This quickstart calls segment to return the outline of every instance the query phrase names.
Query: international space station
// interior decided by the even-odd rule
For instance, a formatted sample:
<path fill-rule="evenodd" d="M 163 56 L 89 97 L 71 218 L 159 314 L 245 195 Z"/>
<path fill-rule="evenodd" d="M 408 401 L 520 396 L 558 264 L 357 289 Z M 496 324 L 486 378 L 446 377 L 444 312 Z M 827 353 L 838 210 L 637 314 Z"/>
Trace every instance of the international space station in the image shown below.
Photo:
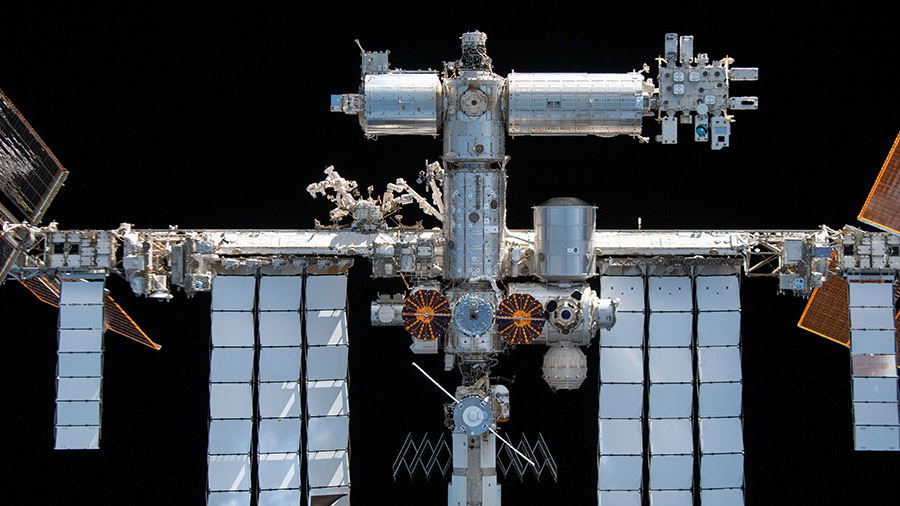
<path fill-rule="evenodd" d="M 854 444 L 857 451 L 900 451 L 897 364 L 900 257 L 900 158 L 896 140 L 858 218 L 879 231 L 850 226 L 799 231 L 597 230 L 595 205 L 563 195 L 534 206 L 532 230 L 507 229 L 507 136 L 631 136 L 639 152 L 649 117 L 661 125 L 654 141 L 674 145 L 685 135 L 718 151 L 729 147 L 734 111 L 757 109 L 757 97 L 731 95 L 732 83 L 757 80 L 759 71 L 695 53 L 693 37 L 667 34 L 654 78 L 649 67 L 626 73 L 494 73 L 484 32 L 462 33 L 460 57 L 435 72 L 392 69 L 387 52 L 361 50 L 359 90 L 331 97 L 331 111 L 356 116 L 365 136 L 443 136 L 439 161 L 426 164 L 413 185 L 399 177 L 382 192 L 366 191 L 331 167 L 306 189 L 311 198 L 326 198 L 335 208 L 311 230 L 141 229 L 127 223 L 114 230 L 68 230 L 41 221 L 68 173 L 4 93 L 0 107 L 0 219 L 0 281 L 18 281 L 44 302 L 59 307 L 54 446 L 60 451 L 101 448 L 103 351 L 106 329 L 156 349 L 160 349 L 104 290 L 110 273 L 123 277 L 136 295 L 160 299 L 211 292 L 207 501 L 209 505 L 351 504 L 349 409 L 353 393 L 348 364 L 347 275 L 357 258 L 369 260 L 374 279 L 401 279 L 405 292 L 375 296 L 370 305 L 371 325 L 402 327 L 410 338 L 410 366 L 421 373 L 422 388 L 442 390 L 446 403 L 433 409 L 448 431 L 436 440 L 407 439 L 394 464 L 394 472 L 419 470 L 448 477 L 448 506 L 500 506 L 502 474 L 555 472 L 552 451 L 544 442 L 517 444 L 503 435 L 503 423 L 515 416 L 515 398 L 492 370 L 515 347 L 546 347 L 541 374 L 549 390 L 587 389 L 588 361 L 583 349 L 595 341 L 599 356 L 597 473 L 597 500 L 599 505 L 741 505 L 745 502 L 741 347 L 741 275 L 775 278 L 778 289 L 810 299 L 798 325 L 846 347 L 850 353 Z M 443 385 L 415 361 L 417 355 L 441 355 L 445 371 L 458 370 L 460 385 Z M 399 219 L 403 206 L 414 206 L 443 225 L 431 230 Z"/>

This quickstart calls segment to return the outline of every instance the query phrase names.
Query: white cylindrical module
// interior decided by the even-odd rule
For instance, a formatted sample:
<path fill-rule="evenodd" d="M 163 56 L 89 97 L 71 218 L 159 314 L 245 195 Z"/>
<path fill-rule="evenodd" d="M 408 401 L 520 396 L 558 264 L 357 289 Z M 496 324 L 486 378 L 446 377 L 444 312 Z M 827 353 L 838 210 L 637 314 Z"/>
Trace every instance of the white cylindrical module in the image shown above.
<path fill-rule="evenodd" d="M 534 207 L 535 245 L 535 257 L 534 274 L 546 280 L 560 282 L 581 281 L 595 275 L 595 261 L 592 241 L 596 218 L 596 208 L 578 199 L 564 197 L 551 199 Z"/>
<path fill-rule="evenodd" d="M 544 356 L 543 363 L 543 378 L 553 390 L 574 390 L 579 388 L 586 378 L 587 374 L 587 359 L 584 353 L 577 347 L 569 344 L 564 344 L 551 346 Z"/>
<path fill-rule="evenodd" d="M 445 219 L 444 279 L 460 280 L 498 276 L 500 265 L 505 217 L 505 200 L 506 174 L 498 170 L 453 170 L 444 176 Z"/>
<path fill-rule="evenodd" d="M 506 80 L 487 72 L 470 72 L 463 77 L 447 80 L 443 91 L 446 105 L 444 132 L 444 159 L 454 163 L 465 162 L 500 162 L 505 155 L 505 117 L 502 106 Z"/>
<path fill-rule="evenodd" d="M 613 74 L 565 73 L 513 73 L 508 76 L 508 132 L 511 136 L 522 135 L 594 135 L 608 137 L 619 135 L 637 135 L 641 134 L 642 116 L 650 111 L 650 96 L 644 89 L 643 77 L 638 73 Z"/>
<path fill-rule="evenodd" d="M 397 73 L 367 74 L 364 81 L 364 108 L 359 118 L 362 128 L 367 135 L 437 135 L 440 129 L 441 122 L 442 100 L 441 95 L 442 85 L 438 74 L 433 72 L 399 72 Z"/>

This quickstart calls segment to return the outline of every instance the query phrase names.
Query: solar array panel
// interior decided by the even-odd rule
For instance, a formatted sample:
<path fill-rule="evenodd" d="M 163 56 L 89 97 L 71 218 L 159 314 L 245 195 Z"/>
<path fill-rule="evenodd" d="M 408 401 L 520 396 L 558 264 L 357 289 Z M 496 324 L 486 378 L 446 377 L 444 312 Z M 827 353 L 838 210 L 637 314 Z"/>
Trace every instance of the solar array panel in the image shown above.
<path fill-rule="evenodd" d="M 845 346 L 849 346 L 850 340 L 850 334 L 849 317 L 847 309 L 848 305 L 848 292 L 846 279 L 839 276 L 833 276 L 814 290 L 798 323 L 799 327 L 829 339 Z"/>
<path fill-rule="evenodd" d="M 852 387 L 854 426 L 854 445 L 856 450 L 881 451 L 900 451 L 900 411 L 898 402 L 896 336 L 893 289 L 894 275 L 848 274 L 850 331 L 851 335 Z"/>
<path fill-rule="evenodd" d="M 4 93 L 0 89 L 0 161 L 0 212 L 6 221 L 38 223 L 66 177 L 67 172 Z"/>
<path fill-rule="evenodd" d="M 639 506 L 644 500 L 655 505 L 692 505 L 698 493 L 706 504 L 743 505 L 743 448 L 741 403 L 740 304 L 738 276 L 605 276 L 601 278 L 601 297 L 620 298 L 616 326 L 601 332 L 600 355 L 598 478 L 598 504 Z"/>
<path fill-rule="evenodd" d="M 103 346 L 103 306 L 105 277 L 89 280 L 62 277 L 60 289 L 59 302 L 57 389 L 55 426 L 55 449 L 98 449 L 100 440 Z"/>
<path fill-rule="evenodd" d="M 887 231 L 900 234 L 900 151 L 896 150 L 900 140 L 899 133 L 859 215 L 858 219 Z"/>
<path fill-rule="evenodd" d="M 210 378 L 210 412 L 207 505 L 252 504 L 299 504 L 303 496 L 340 496 L 349 494 L 349 409 L 347 383 L 346 276 L 219 276 L 213 282 Z"/>

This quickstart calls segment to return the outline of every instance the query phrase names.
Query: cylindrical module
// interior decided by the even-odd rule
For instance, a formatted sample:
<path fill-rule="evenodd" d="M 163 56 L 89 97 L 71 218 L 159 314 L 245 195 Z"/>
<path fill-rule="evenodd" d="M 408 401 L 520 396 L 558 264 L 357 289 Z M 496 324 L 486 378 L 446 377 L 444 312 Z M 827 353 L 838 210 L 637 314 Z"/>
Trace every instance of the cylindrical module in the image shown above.
<path fill-rule="evenodd" d="M 650 96 L 644 89 L 644 78 L 638 73 L 614 74 L 561 73 L 513 73 L 508 76 L 508 131 L 511 136 L 522 135 L 595 135 L 600 136 L 637 135 L 641 133 L 643 115 L 650 111 Z"/>
<path fill-rule="evenodd" d="M 471 162 L 499 162 L 505 157 L 505 138 L 504 113 L 501 108 L 506 80 L 489 72 L 465 72 L 465 76 L 446 81 L 444 91 L 446 110 L 444 130 L 444 159 L 452 163 Z"/>
<path fill-rule="evenodd" d="M 444 180 L 445 216 L 444 279 L 461 280 L 486 277 L 497 278 L 499 273 L 505 218 L 505 202 L 506 174 L 499 170 L 454 170 L 447 173 Z"/>
<path fill-rule="evenodd" d="M 582 281 L 595 274 L 595 260 L 592 241 L 596 218 L 596 208 L 576 198 L 554 198 L 534 207 L 535 245 L 536 258 L 533 273 L 546 280 L 558 282 Z"/>
<path fill-rule="evenodd" d="M 361 126 L 367 135 L 437 135 L 441 126 L 442 100 L 441 95 L 442 85 L 439 76 L 432 72 L 397 72 L 399 73 L 366 74 L 364 82 L 364 109 L 359 118 Z"/>

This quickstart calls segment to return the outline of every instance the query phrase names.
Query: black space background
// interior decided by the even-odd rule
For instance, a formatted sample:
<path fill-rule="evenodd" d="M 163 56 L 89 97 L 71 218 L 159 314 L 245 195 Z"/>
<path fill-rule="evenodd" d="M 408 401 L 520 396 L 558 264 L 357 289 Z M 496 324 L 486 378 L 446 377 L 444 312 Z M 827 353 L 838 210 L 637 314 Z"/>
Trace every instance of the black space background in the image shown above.
<path fill-rule="evenodd" d="M 365 141 L 355 118 L 328 112 L 329 95 L 357 90 L 359 57 L 354 37 L 370 50 L 390 49 L 393 66 L 408 69 L 436 67 L 459 56 L 459 34 L 476 29 L 486 32 L 495 71 L 625 72 L 655 62 L 667 31 L 694 35 L 696 51 L 762 69 L 759 83 L 735 83 L 732 94 L 760 96 L 760 111 L 737 112 L 730 149 L 717 152 L 692 142 L 683 128 L 679 146 L 640 145 L 631 138 L 518 138 L 509 140 L 508 227 L 531 228 L 531 206 L 553 196 L 575 196 L 598 205 L 598 229 L 634 229 L 639 215 L 645 229 L 805 229 L 852 224 L 900 126 L 898 92 L 896 12 L 878 15 L 747 6 L 697 6 L 677 20 L 658 9 L 615 11 L 602 6 L 546 5 L 529 9 L 515 3 L 491 11 L 479 6 L 396 8 L 372 4 L 355 10 L 335 3 L 315 12 L 265 10 L 261 3 L 230 10 L 163 11 L 128 7 L 5 12 L 0 24 L 0 85 L 72 174 L 45 217 L 65 228 L 113 228 L 126 221 L 140 228 L 311 228 L 315 217 L 325 222 L 329 206 L 304 192 L 331 163 L 345 176 L 378 190 L 398 176 L 410 180 L 441 153 L 441 141 L 414 136 Z M 106 337 L 102 450 L 54 452 L 52 435 L 57 312 L 11 282 L 1 288 L 6 460 L 14 469 L 4 472 L 5 504 L 203 504 L 205 492 L 209 295 L 163 303 L 133 298 L 124 280 L 109 278 L 111 294 L 164 349 L 156 353 L 110 333 Z M 852 452 L 849 359 L 846 349 L 795 327 L 805 301 L 775 294 L 774 280 L 742 280 L 746 504 L 888 504 L 896 500 L 900 454 Z M 440 433 L 442 395 L 410 366 L 409 337 L 400 329 L 368 326 L 368 303 L 378 291 L 400 291 L 402 284 L 369 280 L 367 261 L 359 260 L 350 278 L 352 453 L 353 504 L 446 504 L 444 480 L 392 480 L 390 466 L 406 434 Z M 502 359 L 495 373 L 518 379 L 511 387 L 513 419 L 502 428 L 511 435 L 543 433 L 559 465 L 559 482 L 503 480 L 504 504 L 593 504 L 596 500 L 596 339 L 588 379 L 580 391 L 551 394 L 539 376 L 543 348 L 520 348 Z M 456 385 L 458 374 L 441 372 L 440 357 L 414 357 L 447 387 Z M 647 119 L 644 134 L 657 135 L 659 126 Z"/>

